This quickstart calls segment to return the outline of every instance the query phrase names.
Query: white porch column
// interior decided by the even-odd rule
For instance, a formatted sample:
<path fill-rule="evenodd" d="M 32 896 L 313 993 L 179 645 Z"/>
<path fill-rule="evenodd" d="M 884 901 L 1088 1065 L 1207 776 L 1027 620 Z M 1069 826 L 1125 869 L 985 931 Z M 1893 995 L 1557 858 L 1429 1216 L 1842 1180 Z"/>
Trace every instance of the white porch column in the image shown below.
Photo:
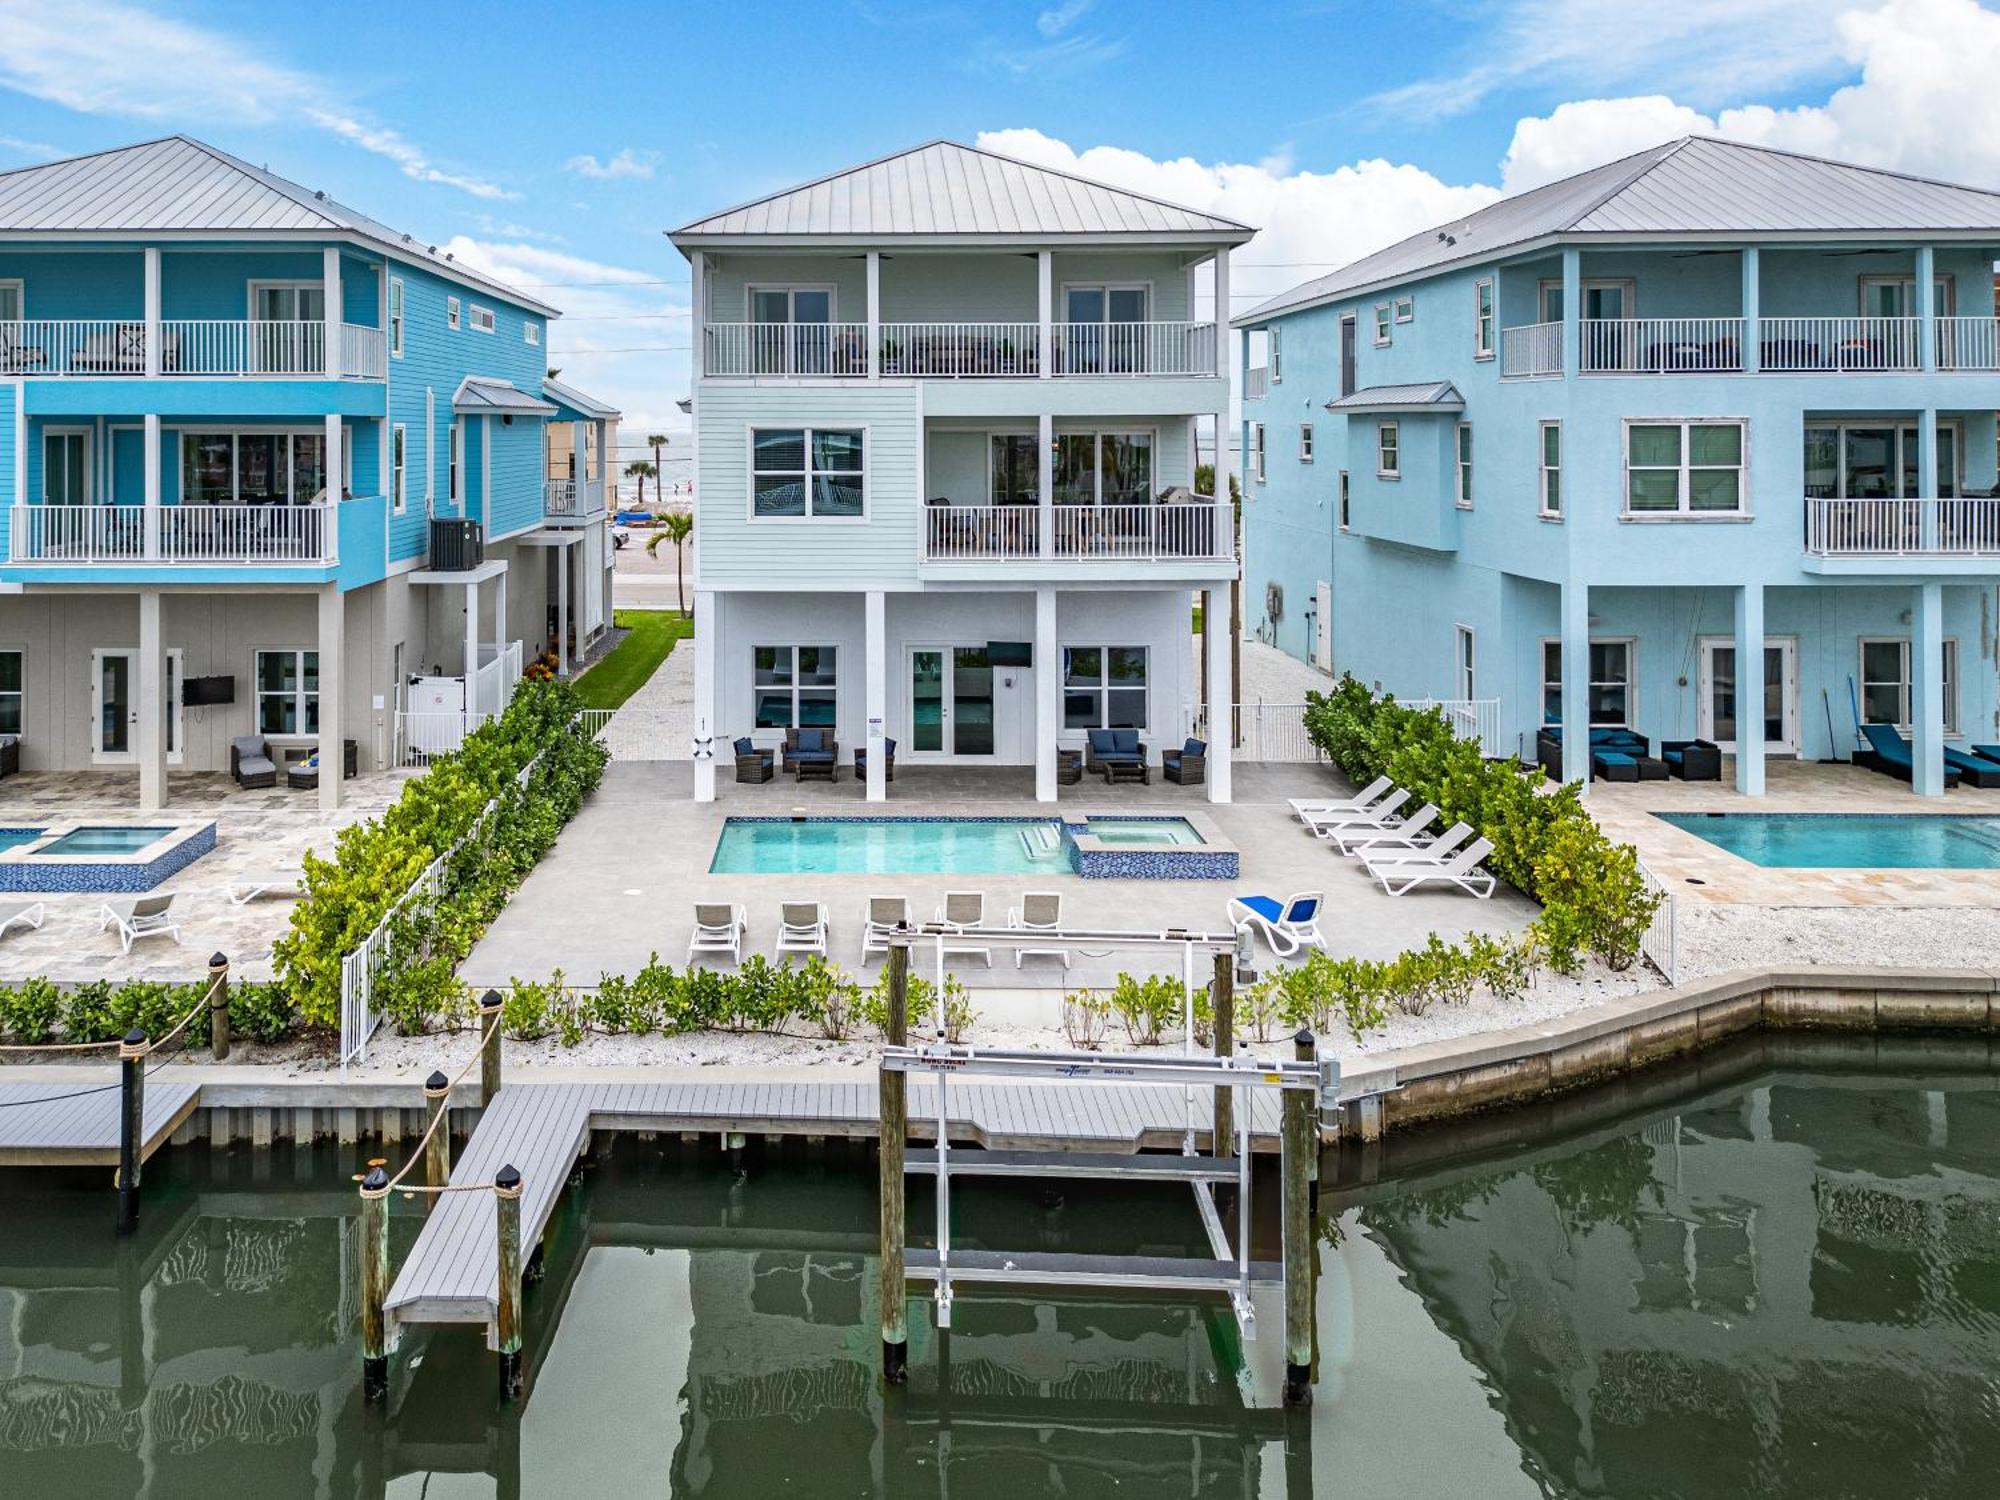
<path fill-rule="evenodd" d="M 162 452 L 162 428 L 159 413 L 147 413 L 142 420 L 142 460 L 144 468 L 143 498 L 144 502 L 143 526 L 144 556 L 156 559 L 161 556 Z M 18 445 L 25 448 L 25 441 L 17 439 Z"/>
<path fill-rule="evenodd" d="M 1587 792 L 1590 779 L 1589 732 L 1589 634 L 1588 585 L 1572 578 L 1563 585 L 1561 606 L 1562 708 L 1563 781 L 1579 784 Z"/>
<path fill-rule="evenodd" d="M 1913 790 L 1920 796 L 1941 797 L 1945 789 L 1944 759 L 1946 709 L 1943 678 L 1943 638 L 1941 585 L 1936 582 L 1919 583 L 1914 592 L 1910 657 L 1913 740 Z"/>
<path fill-rule="evenodd" d="M 1053 322 L 1054 298 L 1052 264 L 1052 252 L 1046 249 L 1037 252 L 1038 320 L 1038 377 L 1049 378 L 1053 372 Z"/>
<path fill-rule="evenodd" d="M 866 303 L 867 375 L 872 381 L 880 378 L 881 312 L 880 283 L 880 252 L 871 250 L 866 253 Z"/>
<path fill-rule="evenodd" d="M 147 247 L 143 253 L 144 372 L 148 376 L 158 376 L 162 371 L 162 340 L 161 251 L 156 247 Z"/>
<path fill-rule="evenodd" d="M 1742 335 L 1740 342 L 1740 358 L 1743 372 L 1756 374 L 1761 368 L 1761 279 L 1759 249 L 1755 246 L 1749 246 L 1740 251 Z"/>
<path fill-rule="evenodd" d="M 507 587 L 509 575 L 504 570 L 495 577 L 495 615 L 493 633 L 493 644 L 497 661 L 508 641 L 509 631 Z"/>
<path fill-rule="evenodd" d="M 1052 802 L 1058 801 L 1057 755 L 1061 710 L 1061 666 L 1057 634 L 1057 596 L 1052 584 L 1036 588 L 1034 641 L 1035 745 L 1035 784 L 1037 801 Z"/>
<path fill-rule="evenodd" d="M 866 801 L 881 802 L 887 798 L 886 705 L 888 667 L 886 641 L 886 596 L 883 590 L 870 590 L 865 594 L 864 625 L 865 721 L 863 737 L 866 753 Z"/>
<path fill-rule="evenodd" d="M 333 812 L 342 805 L 345 769 L 343 722 L 345 634 L 344 626 L 345 598 L 337 584 L 328 584 L 318 593 L 318 723 L 319 803 L 323 812 Z"/>
<path fill-rule="evenodd" d="M 694 799 L 698 802 L 712 802 L 715 798 L 716 763 L 713 757 L 726 751 L 727 745 L 717 728 L 715 695 L 717 627 L 716 599 L 714 590 L 697 588 L 694 597 L 694 695 L 696 758 L 694 762 Z M 703 740 L 712 754 L 707 759 L 699 758 Z"/>
<path fill-rule="evenodd" d="M 323 249 L 323 282 L 324 304 L 323 318 L 324 367 L 327 378 L 338 379 L 343 375 L 340 340 L 343 319 L 341 253 L 339 247 L 329 247 Z M 388 331 L 385 326 L 382 331 L 386 346 Z M 386 282 L 386 266 L 383 274 Z M 326 779 L 323 773 L 322 786 Z"/>
<path fill-rule="evenodd" d="M 164 654 L 162 630 L 162 596 L 158 590 L 145 590 L 139 594 L 139 651 L 137 697 L 137 733 L 134 738 L 140 773 L 140 810 L 157 811 L 166 806 L 164 723 L 165 705 L 163 692 Z"/>
<path fill-rule="evenodd" d="M 1230 298 L 1230 252 L 1226 246 L 1216 250 L 1214 261 L 1215 323 L 1215 375 L 1226 379 L 1231 371 L 1227 357 Z"/>
<path fill-rule="evenodd" d="M 476 709 L 475 693 L 478 665 L 478 629 L 479 593 L 478 584 L 475 579 L 465 585 L 465 652 L 464 671 L 466 682 L 466 696 L 465 709 L 469 713 Z"/>
<path fill-rule="evenodd" d="M 573 472 L 573 500 L 574 514 L 581 515 L 587 513 L 584 498 L 587 484 L 588 464 L 588 429 L 585 421 L 580 420 L 570 423 L 574 453 L 572 466 Z"/>
<path fill-rule="evenodd" d="M 698 382 L 704 377 L 707 340 L 705 253 L 696 249 L 690 256 L 691 320 L 695 337 L 691 341 L 691 382 Z"/>
<path fill-rule="evenodd" d="M 338 414 L 328 414 L 324 420 L 325 433 L 324 454 L 326 496 L 330 506 L 344 499 L 343 475 L 345 470 L 344 453 L 344 429 L 342 419 Z"/>
<path fill-rule="evenodd" d="M 1582 364 L 1581 325 L 1582 280 L 1579 249 L 1571 247 L 1562 252 L 1562 361 L 1565 378 L 1579 373 Z M 1496 319 L 1498 311 L 1497 283 L 1495 301 Z M 1587 786 L 1588 764 L 1585 760 L 1585 782 Z M 1566 746 L 1566 779 L 1568 779 L 1567 750 Z"/>
<path fill-rule="evenodd" d="M 1918 248 L 1915 254 L 1914 285 L 1918 323 L 1918 368 L 1926 372 L 1935 371 L 1938 351 L 1935 259 L 1933 247 L 1927 245 Z"/>
<path fill-rule="evenodd" d="M 1764 660 L 1765 638 L 1763 585 L 1752 583 L 1738 588 L 1735 604 L 1735 660 L 1736 784 L 1739 792 L 1748 796 L 1763 796 L 1765 791 L 1764 690 Z"/>
<path fill-rule="evenodd" d="M 15 381 L 13 388 L 13 415 L 15 440 L 13 444 L 13 503 L 17 505 L 29 504 L 28 485 L 29 428 L 25 401 L 27 381 Z M 17 556 L 25 555 L 20 546 L 18 531 L 15 546 Z"/>
<path fill-rule="evenodd" d="M 560 546 L 555 549 L 557 568 L 557 638 L 558 676 L 569 676 L 570 594 L 570 575 L 572 547 Z"/>
<path fill-rule="evenodd" d="M 1231 803 L 1235 689 L 1231 632 L 1228 627 L 1230 616 L 1230 588 L 1226 585 L 1206 587 L 1203 594 L 1204 620 L 1210 623 L 1206 632 L 1207 676 L 1210 685 L 1207 733 L 1207 799 L 1212 803 Z"/>
<path fill-rule="evenodd" d="M 1917 412 L 1918 435 L 1917 488 L 1916 492 L 1919 502 L 1919 544 L 1926 553 L 1933 553 L 1939 548 L 1940 520 L 1937 429 L 1939 412 L 1934 408 L 1924 408 Z"/>
<path fill-rule="evenodd" d="M 1044 412 L 1039 415 L 1037 452 L 1038 474 L 1038 554 L 1046 560 L 1055 555 L 1054 532 L 1054 431 L 1052 414 Z"/>

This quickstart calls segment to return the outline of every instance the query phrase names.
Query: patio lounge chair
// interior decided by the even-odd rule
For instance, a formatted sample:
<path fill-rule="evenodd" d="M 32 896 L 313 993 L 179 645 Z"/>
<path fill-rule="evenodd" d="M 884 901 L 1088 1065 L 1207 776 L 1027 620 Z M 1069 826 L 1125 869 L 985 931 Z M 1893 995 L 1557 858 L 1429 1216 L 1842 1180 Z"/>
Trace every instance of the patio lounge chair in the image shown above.
<path fill-rule="evenodd" d="M 304 875 L 300 870 L 280 871 L 242 872 L 228 880 L 226 893 L 231 905 L 245 905 L 270 892 L 297 895 L 303 892 Z"/>
<path fill-rule="evenodd" d="M 1944 758 L 1947 768 L 1958 771 L 1961 783 L 1982 789 L 2000 788 L 2000 760 L 1989 758 L 1980 752 L 1969 752 L 1945 746 Z"/>
<path fill-rule="evenodd" d="M 773 750 L 757 748 L 749 736 L 736 738 L 733 744 L 736 783 L 756 784 L 768 782 L 773 778 L 775 756 Z"/>
<path fill-rule="evenodd" d="M 1304 822 L 1309 813 L 1332 814 L 1363 811 L 1395 788 L 1388 776 L 1378 776 L 1360 792 L 1347 798 L 1321 798 L 1287 799 L 1294 815 Z"/>
<path fill-rule="evenodd" d="M 1366 849 L 1379 846 L 1397 846 L 1409 849 L 1417 848 L 1428 842 L 1428 832 L 1439 817 L 1439 810 L 1434 803 L 1426 803 L 1409 817 L 1387 826 L 1352 826 L 1330 829 L 1325 837 L 1343 854 L 1354 855 Z"/>
<path fill-rule="evenodd" d="M 1687 781 L 1719 780 L 1721 775 L 1721 752 L 1719 746 L 1707 740 L 1663 740 L 1660 744 L 1660 759 L 1665 762 L 1671 776 Z"/>
<path fill-rule="evenodd" d="M 1393 845 L 1365 847 L 1357 852 L 1358 860 L 1372 873 L 1377 865 L 1408 863 L 1414 859 L 1439 860 L 1451 854 L 1472 837 L 1474 831 L 1470 824 L 1461 821 L 1455 823 L 1435 839 L 1415 846 Z"/>
<path fill-rule="evenodd" d="M 230 769 L 232 777 L 239 786 L 246 788 L 267 788 L 276 786 L 277 770 L 275 761 L 271 758 L 267 742 L 262 735 L 237 736 L 231 740 Z"/>
<path fill-rule="evenodd" d="M 984 893 L 977 891 L 948 892 L 935 920 L 949 932 L 984 926 Z M 978 957 L 990 968 L 992 951 L 984 946 L 946 943 L 943 947 L 941 956 L 948 957 L 954 952 Z"/>
<path fill-rule="evenodd" d="M 178 925 L 170 920 L 173 894 L 157 894 L 139 897 L 107 901 L 101 907 L 100 931 L 116 923 L 123 951 L 128 954 L 135 940 L 151 936 L 171 936 L 176 943 L 180 941 Z"/>
<path fill-rule="evenodd" d="M 16 734 L 0 735 L 0 778 L 20 773 L 20 736 Z"/>
<path fill-rule="evenodd" d="M 866 963 L 872 953 L 879 951 L 886 955 L 890 947 L 890 939 L 900 929 L 907 930 L 909 926 L 908 902 L 906 897 L 876 895 L 869 898 L 866 924 L 864 930 L 862 962 Z"/>
<path fill-rule="evenodd" d="M 690 963 L 697 953 L 728 953 L 735 962 L 741 963 L 741 947 L 747 933 L 747 919 L 744 906 L 722 903 L 697 903 L 695 907 L 695 923 L 688 950 Z"/>
<path fill-rule="evenodd" d="M 1327 839 L 1334 831 L 1345 828 L 1372 827 L 1384 828 L 1394 826 L 1392 819 L 1412 795 L 1408 790 L 1398 788 L 1383 799 L 1364 811 L 1326 814 L 1301 814 L 1301 819 L 1316 838 Z"/>
<path fill-rule="evenodd" d="M 894 782 L 895 758 L 897 742 L 892 738 L 884 738 L 884 780 Z M 867 751 L 865 747 L 856 747 L 854 754 L 854 771 L 857 780 L 865 780 L 867 773 Z"/>
<path fill-rule="evenodd" d="M 1029 892 L 1023 894 L 1021 906 L 1009 910 L 1008 927 L 1019 930 L 1045 930 L 1053 934 L 1059 932 L 1062 924 L 1061 894 Z M 1042 948 L 1017 947 L 1014 954 L 1016 968 L 1020 968 L 1025 957 L 1033 955 L 1059 958 L 1066 971 L 1071 965 L 1071 955 L 1067 948 L 1053 946 Z"/>
<path fill-rule="evenodd" d="M 1870 747 L 1867 751 L 1856 751 L 1853 763 L 1890 775 L 1907 782 L 1913 780 L 1914 763 L 1911 746 L 1892 726 L 1885 724 L 1863 724 L 1860 731 Z M 1947 789 L 1956 786 L 1961 778 L 1959 770 L 1947 760 L 1944 773 L 1944 784 Z"/>
<path fill-rule="evenodd" d="M 2000 765 L 2000 745 L 1975 745 L 1971 747 L 1973 753 L 1984 759 L 1992 762 L 1996 765 Z"/>
<path fill-rule="evenodd" d="M 1290 957 L 1308 945 L 1325 951 L 1325 940 L 1318 925 L 1318 916 L 1324 900 L 1322 891 L 1296 893 L 1282 903 L 1268 896 L 1253 895 L 1231 898 L 1227 908 L 1229 922 L 1236 931 L 1261 934 L 1276 956 Z"/>
<path fill-rule="evenodd" d="M 825 905 L 815 902 L 783 902 L 781 906 L 779 930 L 775 951 L 780 955 L 795 953 L 814 953 L 826 957 L 828 949 L 828 925 Z"/>
<path fill-rule="evenodd" d="M 1493 846 L 1489 840 L 1480 838 L 1456 852 L 1433 859 L 1418 855 L 1398 861 L 1385 861 L 1369 865 L 1369 872 L 1391 896 L 1401 896 L 1425 883 L 1435 881 L 1451 884 L 1481 899 L 1489 898 L 1497 886 L 1496 878 L 1479 867 L 1481 861 L 1492 852 Z"/>
<path fill-rule="evenodd" d="M 21 903 L 10 903 L 0 906 L 0 938 L 4 936 L 9 929 L 18 926 L 40 930 L 45 917 L 45 904 L 40 901 Z"/>
<path fill-rule="evenodd" d="M 1162 753 L 1163 773 L 1168 781 L 1182 785 L 1199 785 L 1205 783 L 1206 747 L 1203 741 L 1190 737 L 1179 750 L 1167 750 Z"/>

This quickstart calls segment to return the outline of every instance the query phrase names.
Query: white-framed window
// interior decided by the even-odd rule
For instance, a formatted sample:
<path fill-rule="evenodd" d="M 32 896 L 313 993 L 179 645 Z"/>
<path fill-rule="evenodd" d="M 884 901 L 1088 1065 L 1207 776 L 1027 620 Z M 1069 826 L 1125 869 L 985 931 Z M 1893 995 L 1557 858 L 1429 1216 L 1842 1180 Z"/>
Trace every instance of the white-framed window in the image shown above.
<path fill-rule="evenodd" d="M 25 319 L 25 303 L 24 280 L 17 278 L 0 279 L 0 323 L 19 321 Z"/>
<path fill-rule="evenodd" d="M 1913 728 L 1912 661 L 1911 643 L 1908 637 L 1862 637 L 1858 644 L 1861 715 L 1864 723 L 1889 723 L 1907 732 Z M 1944 727 L 1947 735 L 1959 734 L 1958 640 L 1948 637 L 1942 641 Z"/>
<path fill-rule="evenodd" d="M 476 304 L 468 304 L 468 317 L 471 330 L 492 335 L 497 325 L 494 309 Z"/>
<path fill-rule="evenodd" d="M 1628 278 L 1589 278 L 1580 283 L 1580 319 L 1585 322 L 1618 322 L 1637 318 L 1636 280 Z M 1541 321 L 1548 324 L 1564 321 L 1563 283 L 1559 278 L 1538 281 L 1538 303 Z M 1618 348 L 1614 337 L 1609 347 Z"/>
<path fill-rule="evenodd" d="M 325 435 L 323 427 L 309 430 L 278 430 L 182 429 L 180 435 L 181 503 L 191 505 L 278 504 L 301 505 L 331 499 L 325 465 Z M 355 442 L 352 430 L 342 431 L 342 495 L 351 494 Z"/>
<path fill-rule="evenodd" d="M 1128 432 L 1066 432 L 1057 434 L 1053 468 L 1054 504 L 1081 505 L 1147 504 L 1153 498 L 1153 463 L 1155 435 L 1152 431 Z"/>
<path fill-rule="evenodd" d="M 1394 298 L 1394 320 L 1398 323 L 1408 323 L 1414 321 L 1414 295 L 1406 294 Z"/>
<path fill-rule="evenodd" d="M 752 478 L 751 517 L 756 520 L 858 520 L 866 517 L 865 428 L 756 428 L 750 434 Z"/>
<path fill-rule="evenodd" d="M 255 721 L 258 733 L 268 735 L 306 735 L 318 733 L 318 654 L 317 650 L 281 649 L 254 652 Z"/>
<path fill-rule="evenodd" d="M 405 513 L 407 502 L 406 455 L 407 443 L 405 424 L 397 423 L 392 427 L 391 449 L 392 488 L 391 492 L 393 511 L 398 514 Z"/>
<path fill-rule="evenodd" d="M 1374 345 L 1378 347 L 1389 345 L 1392 340 L 1392 305 L 1388 301 L 1374 305 Z"/>
<path fill-rule="evenodd" d="M 1474 629 L 1466 624 L 1458 624 L 1455 628 L 1455 672 L 1457 697 L 1469 703 L 1477 698 L 1476 657 L 1476 639 Z"/>
<path fill-rule="evenodd" d="M 448 329 L 455 330 L 461 328 L 461 300 L 456 296 L 446 296 L 446 316 Z"/>
<path fill-rule="evenodd" d="M 1039 504 L 1039 440 L 1035 434 L 995 433 L 989 435 L 989 505 L 1031 506 Z"/>
<path fill-rule="evenodd" d="M 1148 728 L 1149 651 L 1146 646 L 1092 645 L 1069 645 L 1062 648 L 1063 727 L 1069 730 Z"/>
<path fill-rule="evenodd" d="M 1589 727 L 1628 727 L 1635 698 L 1634 671 L 1634 641 L 1630 638 L 1591 639 L 1588 649 L 1587 699 Z M 1562 723 L 1562 649 L 1560 640 L 1546 637 L 1542 643 L 1542 700 L 1543 722 L 1553 724 Z"/>
<path fill-rule="evenodd" d="M 1855 499 L 1916 498 L 1919 494 L 1919 426 L 1876 422 L 1814 422 L 1804 428 L 1804 465 L 1806 496 L 1810 499 L 1850 498 Z M 1937 430 L 1937 495 L 1942 498 L 1955 498 L 1958 494 L 1960 435 L 1957 423 L 1939 423 Z"/>
<path fill-rule="evenodd" d="M 392 277 L 389 282 L 388 295 L 389 323 L 389 351 L 392 357 L 399 358 L 404 356 L 405 286 L 402 277 Z"/>
<path fill-rule="evenodd" d="M 1267 346 L 1268 372 L 1270 383 L 1275 384 L 1282 382 L 1281 329 L 1274 326 L 1268 330 Z"/>
<path fill-rule="evenodd" d="M 1473 506 L 1473 431 L 1471 422 L 1460 421 L 1456 426 L 1456 486 L 1455 501 L 1458 508 L 1470 510 Z"/>
<path fill-rule="evenodd" d="M 1314 429 L 1312 423 L 1302 423 L 1300 428 L 1299 457 L 1301 463 L 1310 464 L 1314 459 Z"/>
<path fill-rule="evenodd" d="M 0 648 L 0 734 L 23 735 L 25 721 L 25 652 L 18 648 Z"/>
<path fill-rule="evenodd" d="M 1252 456 L 1251 454 L 1252 474 L 1255 481 L 1261 485 L 1266 479 L 1266 448 L 1265 425 L 1261 422 L 1251 424 Z"/>
<path fill-rule="evenodd" d="M 1493 359 L 1495 351 L 1495 282 L 1488 277 L 1475 281 L 1475 359 Z"/>
<path fill-rule="evenodd" d="M 460 427 L 455 419 L 447 425 L 447 494 L 455 509 L 459 508 L 461 499 L 460 486 Z"/>
<path fill-rule="evenodd" d="M 837 713 L 837 650 L 834 646 L 786 645 L 753 647 L 753 682 L 754 726 L 760 729 L 835 728 Z"/>
<path fill-rule="evenodd" d="M 95 487 L 93 477 L 93 434 L 90 428 L 46 427 L 42 432 L 42 497 L 44 505 L 81 506 L 92 503 Z"/>
<path fill-rule="evenodd" d="M 1562 424 L 1558 419 L 1539 423 L 1539 495 L 1538 514 L 1545 518 L 1561 518 L 1563 505 L 1562 486 Z"/>
<path fill-rule="evenodd" d="M 1745 476 L 1747 468 L 1747 422 L 1739 419 L 1626 419 L 1626 516 L 1747 515 Z"/>
<path fill-rule="evenodd" d="M 1377 427 L 1377 477 L 1391 479 L 1400 478 L 1399 428 L 1396 421 L 1381 421 Z"/>
<path fill-rule="evenodd" d="M 1868 275 L 1859 277 L 1860 312 L 1864 316 L 1901 318 L 1918 316 L 1914 277 Z M 1955 279 L 1947 273 L 1934 278 L 1934 315 L 1941 318 L 1954 315 L 1955 306 Z"/>
<path fill-rule="evenodd" d="M 524 320 L 523 327 L 524 342 L 529 345 L 539 346 L 540 342 L 540 326 L 531 319 Z"/>
<path fill-rule="evenodd" d="M 1337 495 L 1337 516 L 1338 526 L 1341 531 L 1349 531 L 1351 516 L 1349 470 L 1343 469 L 1338 472 Z"/>

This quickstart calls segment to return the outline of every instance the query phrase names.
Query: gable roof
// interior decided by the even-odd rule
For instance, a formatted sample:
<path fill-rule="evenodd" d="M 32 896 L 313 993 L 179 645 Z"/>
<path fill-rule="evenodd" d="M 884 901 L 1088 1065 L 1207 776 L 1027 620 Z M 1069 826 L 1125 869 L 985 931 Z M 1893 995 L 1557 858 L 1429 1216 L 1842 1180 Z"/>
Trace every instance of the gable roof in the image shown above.
<path fill-rule="evenodd" d="M 1060 171 L 945 140 L 936 140 L 698 219 L 669 234 L 676 245 L 756 239 L 847 239 L 859 241 L 918 237 L 970 241 L 1019 236 L 1046 237 L 1085 236 L 1241 244 L 1255 232 L 1243 224 Z"/>
<path fill-rule="evenodd" d="M 571 409 L 589 419 L 614 419 L 623 415 L 619 410 L 568 385 L 553 378 L 545 378 L 542 383 L 542 394 L 560 407 Z"/>
<path fill-rule="evenodd" d="M 454 413 L 461 415 L 518 414 L 554 415 L 559 408 L 537 395 L 523 392 L 508 381 L 495 378 L 467 376 L 455 391 L 452 400 Z"/>
<path fill-rule="evenodd" d="M 1346 396 L 1325 404 L 1325 410 L 1338 413 L 1378 411 L 1411 412 L 1459 412 L 1464 410 L 1463 396 L 1450 381 L 1413 384 L 1385 385 L 1358 389 Z"/>
<path fill-rule="evenodd" d="M 1366 289 L 1393 284 L 1462 263 L 1484 261 L 1543 242 L 1585 242 L 1596 236 L 1630 239 L 1786 235 L 1852 238 L 1889 234 L 2000 235 L 2000 193 L 1716 138 L 1690 135 L 1495 203 L 1456 222 L 1435 226 L 1286 292 L 1231 321 L 1239 327 Z"/>
<path fill-rule="evenodd" d="M 260 238 L 352 236 L 451 279 L 503 296 L 518 305 L 556 316 L 557 310 L 461 264 L 428 246 L 328 197 L 188 136 L 176 136 L 0 173 L 0 238 L 40 235 L 236 234 Z"/>

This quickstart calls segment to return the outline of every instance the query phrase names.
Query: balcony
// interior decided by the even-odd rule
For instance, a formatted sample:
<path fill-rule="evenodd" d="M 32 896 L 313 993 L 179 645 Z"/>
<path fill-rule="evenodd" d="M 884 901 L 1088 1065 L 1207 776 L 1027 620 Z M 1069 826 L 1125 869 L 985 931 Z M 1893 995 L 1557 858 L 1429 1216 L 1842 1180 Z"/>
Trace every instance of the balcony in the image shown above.
<path fill-rule="evenodd" d="M 544 484 L 544 518 L 551 525 L 581 525 L 605 511 L 605 492 L 602 480 L 586 481 L 582 486 L 572 479 L 549 479 Z"/>
<path fill-rule="evenodd" d="M 1034 321 L 886 323 L 879 325 L 874 372 L 870 367 L 867 323 L 728 323 L 704 326 L 702 374 L 714 377 L 867 378 L 871 373 L 900 378 L 1039 378 L 1042 374 L 1042 326 Z M 1048 328 L 1049 375 L 1066 378 L 1213 377 L 1216 373 L 1215 325 L 1207 322 L 1055 323 Z"/>
<path fill-rule="evenodd" d="M 1189 503 L 1086 505 L 1056 505 L 1052 511 L 1048 551 L 1043 549 L 1041 508 L 1030 505 L 971 506 L 931 505 L 925 509 L 925 561 L 934 562 L 1058 561 L 1067 562 L 1234 562 L 1233 541 L 1225 513 L 1204 499 Z"/>
<path fill-rule="evenodd" d="M 16 505 L 11 508 L 8 551 L 9 563 L 24 565 L 147 564 L 325 566 L 338 560 L 334 506 L 319 503 L 296 505 L 169 505 L 153 511 L 138 505 Z M 158 517 L 149 537 L 148 514 Z"/>
<path fill-rule="evenodd" d="M 1267 366 L 1255 366 L 1247 370 L 1243 395 L 1245 399 L 1263 399 L 1269 395 L 1269 370 Z"/>
<path fill-rule="evenodd" d="M 1579 324 L 1580 372 L 1587 375 L 1727 374 L 1744 372 L 1744 319 L 1737 317 L 1586 319 Z M 1786 374 L 1917 372 L 1922 369 L 1922 321 L 1905 317 L 1830 316 L 1758 318 L 1756 347 L 1760 372 Z M 2000 319 L 1989 317 L 1937 318 L 1934 369 L 1945 372 L 2000 372 Z M 1561 323 L 1546 322 L 1507 328 L 1502 333 L 1501 374 L 1508 379 L 1559 376 L 1564 370 Z"/>
<path fill-rule="evenodd" d="M 157 375 L 182 377 L 329 378 L 325 324 L 320 321 L 201 320 L 173 319 L 160 322 Z M 144 376 L 149 372 L 148 325 L 142 320 L 71 319 L 0 322 L 0 376 Z M 381 380 L 386 371 L 386 346 L 382 329 L 342 323 L 339 328 L 339 372 L 348 379 Z"/>
<path fill-rule="evenodd" d="M 2000 558 L 2000 497 L 1960 497 L 1929 500 L 1914 498 L 1809 498 L 1806 502 L 1806 551 L 1816 557 L 1863 559 L 1903 559 Z"/>

